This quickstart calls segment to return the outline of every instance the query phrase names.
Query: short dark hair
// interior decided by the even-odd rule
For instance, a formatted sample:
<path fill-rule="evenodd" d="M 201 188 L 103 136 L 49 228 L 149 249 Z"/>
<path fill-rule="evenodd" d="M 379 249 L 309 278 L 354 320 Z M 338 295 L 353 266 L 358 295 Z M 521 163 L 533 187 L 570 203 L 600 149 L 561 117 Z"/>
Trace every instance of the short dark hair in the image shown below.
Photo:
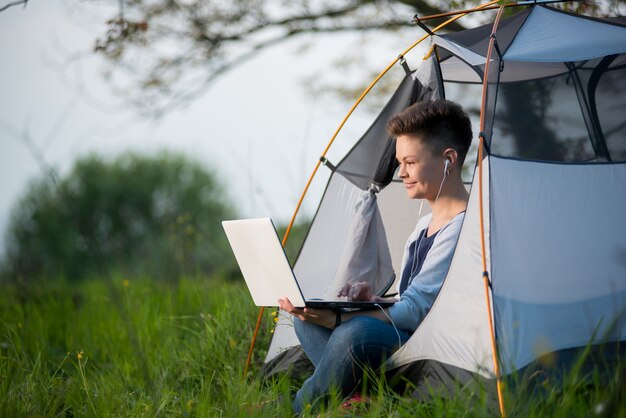
<path fill-rule="evenodd" d="M 418 102 L 410 106 L 390 119 L 387 126 L 388 132 L 395 137 L 403 135 L 419 135 L 432 153 L 442 152 L 447 148 L 452 148 L 457 151 L 461 165 L 464 161 L 472 141 L 473 134 L 470 120 L 468 116 L 459 104 L 445 99 Z"/>

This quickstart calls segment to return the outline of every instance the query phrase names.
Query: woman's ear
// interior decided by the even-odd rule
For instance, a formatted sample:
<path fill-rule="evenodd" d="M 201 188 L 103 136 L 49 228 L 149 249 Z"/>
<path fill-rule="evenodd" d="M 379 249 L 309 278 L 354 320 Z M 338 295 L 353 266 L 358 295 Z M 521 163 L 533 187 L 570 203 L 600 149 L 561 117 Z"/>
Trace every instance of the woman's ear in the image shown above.
<path fill-rule="evenodd" d="M 444 152 L 444 157 L 446 160 L 445 164 L 445 168 L 448 173 L 453 169 L 456 164 L 458 160 L 458 154 L 456 150 L 452 148 L 447 148 Z"/>

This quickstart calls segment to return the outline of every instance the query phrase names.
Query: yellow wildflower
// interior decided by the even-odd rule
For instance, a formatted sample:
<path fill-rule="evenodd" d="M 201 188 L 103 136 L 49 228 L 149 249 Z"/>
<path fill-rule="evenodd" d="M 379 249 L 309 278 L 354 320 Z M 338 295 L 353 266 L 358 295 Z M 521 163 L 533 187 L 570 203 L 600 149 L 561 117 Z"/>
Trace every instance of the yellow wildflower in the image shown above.
<path fill-rule="evenodd" d="M 81 351 L 77 353 L 77 359 L 80 360 L 83 358 L 84 351 L 82 349 Z"/>
<path fill-rule="evenodd" d="M 127 279 L 123 279 L 122 282 L 123 287 L 129 287 L 129 280 Z"/>

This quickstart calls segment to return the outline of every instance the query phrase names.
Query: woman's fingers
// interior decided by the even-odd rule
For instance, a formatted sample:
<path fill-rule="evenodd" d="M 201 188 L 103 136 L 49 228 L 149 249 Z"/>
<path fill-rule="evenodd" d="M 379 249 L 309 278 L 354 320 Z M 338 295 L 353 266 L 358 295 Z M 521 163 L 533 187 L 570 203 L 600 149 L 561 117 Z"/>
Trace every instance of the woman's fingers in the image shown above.
<path fill-rule="evenodd" d="M 337 295 L 337 297 L 341 297 L 348 296 L 352 286 L 351 284 L 347 283 L 340 289 Z"/>
<path fill-rule="evenodd" d="M 309 317 L 312 318 L 319 318 L 321 313 L 322 313 L 320 310 L 308 308 L 304 308 L 304 314 Z"/>
<path fill-rule="evenodd" d="M 293 305 L 287 297 L 278 300 L 279 305 L 280 309 L 281 309 L 293 315 L 301 315 L 303 314 L 303 310 L 299 308 L 294 307 Z"/>
<path fill-rule="evenodd" d="M 284 298 L 282 298 L 278 299 L 278 302 L 280 309 L 290 313 L 293 309 L 294 308 L 292 304 L 288 298 L 286 297 Z"/>
<path fill-rule="evenodd" d="M 363 281 L 353 284 L 346 284 L 338 291 L 337 297 L 346 297 L 350 300 L 369 300 L 372 298 L 373 294 L 372 288 L 368 282 Z"/>
<path fill-rule="evenodd" d="M 304 321 L 311 318 L 316 318 L 316 313 L 306 308 L 305 309 L 299 308 L 294 307 L 288 298 L 285 297 L 278 300 L 279 305 L 280 309 L 281 309 L 298 318 Z"/>
<path fill-rule="evenodd" d="M 327 326 L 335 316 L 334 312 L 326 309 L 297 308 L 293 306 L 289 299 L 285 297 L 278 300 L 278 303 L 281 310 L 285 311 L 303 321 L 307 321 L 325 326 Z"/>
<path fill-rule="evenodd" d="M 365 300 L 370 291 L 369 283 L 365 282 L 358 282 L 360 283 L 353 284 L 346 293 L 349 300 Z"/>

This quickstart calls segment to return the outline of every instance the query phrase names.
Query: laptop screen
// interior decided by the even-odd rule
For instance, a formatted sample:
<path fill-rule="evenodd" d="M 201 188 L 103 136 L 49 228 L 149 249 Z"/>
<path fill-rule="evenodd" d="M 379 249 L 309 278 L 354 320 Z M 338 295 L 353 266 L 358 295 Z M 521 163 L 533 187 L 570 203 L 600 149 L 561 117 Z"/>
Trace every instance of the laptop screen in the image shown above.
<path fill-rule="evenodd" d="M 305 302 L 302 294 L 280 241 L 274 225 L 270 218 L 260 218 L 258 219 L 250 219 L 223 221 L 222 224 L 245 281 L 256 305 L 272 307 L 278 306 L 278 299 L 287 296 L 295 307 L 305 307 Z"/>

